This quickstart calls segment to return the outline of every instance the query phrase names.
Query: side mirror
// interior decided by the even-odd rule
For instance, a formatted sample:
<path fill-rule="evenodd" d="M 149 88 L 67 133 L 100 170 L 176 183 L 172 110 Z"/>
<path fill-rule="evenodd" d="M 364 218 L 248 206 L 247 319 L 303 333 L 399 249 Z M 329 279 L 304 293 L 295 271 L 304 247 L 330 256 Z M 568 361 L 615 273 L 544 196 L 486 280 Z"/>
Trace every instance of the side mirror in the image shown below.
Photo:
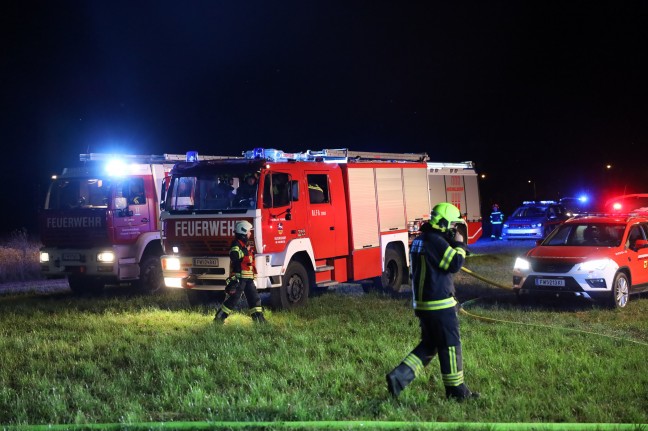
<path fill-rule="evenodd" d="M 648 247 L 648 240 L 637 240 L 635 243 L 635 249 L 637 250 Z"/>
<path fill-rule="evenodd" d="M 292 218 L 291 210 L 289 209 L 286 210 L 285 219 L 287 220 L 291 220 Z"/>
<path fill-rule="evenodd" d="M 114 208 L 118 210 L 121 210 L 127 207 L 127 201 L 125 197 L 118 197 L 114 199 Z"/>

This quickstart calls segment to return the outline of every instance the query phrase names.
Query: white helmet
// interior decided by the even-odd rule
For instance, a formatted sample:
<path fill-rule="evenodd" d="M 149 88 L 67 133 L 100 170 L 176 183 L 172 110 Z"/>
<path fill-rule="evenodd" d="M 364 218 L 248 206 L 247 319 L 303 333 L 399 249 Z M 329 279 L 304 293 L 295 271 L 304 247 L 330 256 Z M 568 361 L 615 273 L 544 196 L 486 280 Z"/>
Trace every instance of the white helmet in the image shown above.
<path fill-rule="evenodd" d="M 245 235 L 253 228 L 252 224 L 247 221 L 243 220 L 242 221 L 238 221 L 235 226 L 235 233 L 238 234 Z"/>

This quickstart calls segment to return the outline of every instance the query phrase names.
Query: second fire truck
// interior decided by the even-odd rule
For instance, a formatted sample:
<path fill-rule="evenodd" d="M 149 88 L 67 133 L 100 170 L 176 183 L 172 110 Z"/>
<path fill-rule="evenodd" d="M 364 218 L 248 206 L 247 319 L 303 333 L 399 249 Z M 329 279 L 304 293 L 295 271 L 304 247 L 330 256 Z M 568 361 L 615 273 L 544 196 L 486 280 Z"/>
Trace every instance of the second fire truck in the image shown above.
<path fill-rule="evenodd" d="M 222 294 L 230 270 L 229 251 L 236 221 L 247 220 L 253 225 L 253 234 L 249 245 L 255 249 L 258 289 L 269 289 L 274 308 L 291 308 L 305 303 L 312 291 L 344 282 L 373 280 L 376 287 L 392 293 L 398 291 L 407 278 L 409 241 L 422 221 L 429 219 L 431 207 L 439 201 L 448 201 L 460 208 L 468 223 L 459 228 L 470 242 L 476 241 L 481 233 L 477 176 L 471 162 L 449 164 L 428 162 L 426 154 L 353 152 L 345 149 L 287 153 L 272 149 L 256 149 L 245 152 L 243 158 L 179 163 L 174 166 L 161 219 L 164 254 L 161 260 L 166 287 L 184 288 L 193 297 L 209 291 Z"/>

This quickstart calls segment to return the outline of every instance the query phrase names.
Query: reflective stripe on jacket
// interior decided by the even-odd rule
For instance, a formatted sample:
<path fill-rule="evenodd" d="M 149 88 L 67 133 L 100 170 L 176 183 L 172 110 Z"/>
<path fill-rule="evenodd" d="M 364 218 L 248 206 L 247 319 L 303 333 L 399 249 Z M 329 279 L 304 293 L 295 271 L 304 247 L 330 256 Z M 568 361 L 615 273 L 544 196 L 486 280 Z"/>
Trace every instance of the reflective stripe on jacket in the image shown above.
<path fill-rule="evenodd" d="M 230 257 L 231 265 L 230 272 L 237 275 L 241 278 L 254 278 L 256 273 L 254 254 L 246 245 L 243 241 L 237 238 L 232 242 L 229 255 Z"/>
<path fill-rule="evenodd" d="M 464 262 L 466 253 L 463 244 L 451 246 L 443 236 L 435 231 L 421 233 L 413 242 L 410 248 L 410 256 L 413 302 L 414 309 L 431 311 L 454 307 L 457 303 L 454 297 L 455 293 L 453 279 L 453 274 L 459 271 Z"/>

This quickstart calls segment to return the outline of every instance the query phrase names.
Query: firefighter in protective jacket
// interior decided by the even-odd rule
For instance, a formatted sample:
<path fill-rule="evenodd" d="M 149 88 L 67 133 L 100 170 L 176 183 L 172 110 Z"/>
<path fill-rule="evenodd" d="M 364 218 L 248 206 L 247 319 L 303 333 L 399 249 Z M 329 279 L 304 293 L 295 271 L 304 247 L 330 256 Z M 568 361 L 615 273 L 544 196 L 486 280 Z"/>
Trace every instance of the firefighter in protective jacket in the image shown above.
<path fill-rule="evenodd" d="M 492 212 L 490 213 L 491 231 L 491 237 L 493 240 L 498 239 L 502 239 L 502 229 L 503 225 L 504 217 L 503 213 L 499 209 L 498 203 L 494 203 L 492 208 Z"/>
<path fill-rule="evenodd" d="M 421 328 L 421 341 L 401 363 L 386 376 L 389 392 L 394 396 L 398 396 L 403 389 L 420 374 L 424 367 L 438 354 L 442 377 L 446 392 L 446 397 L 462 401 L 468 398 L 476 398 L 480 394 L 471 392 L 464 382 L 461 344 L 453 278 L 463 265 L 466 254 L 466 246 L 463 238 L 454 227 L 455 223 L 463 223 L 459 209 L 454 205 L 444 202 L 436 205 L 431 212 L 431 220 L 421 227 L 421 232 L 413 242 L 410 249 L 410 273 L 412 282 L 413 306 Z"/>
<path fill-rule="evenodd" d="M 246 245 L 251 235 L 252 224 L 246 221 L 238 221 L 235 226 L 235 237 L 231 245 L 230 252 L 230 276 L 227 280 L 226 291 L 228 296 L 216 313 L 215 320 L 222 323 L 231 313 L 233 309 L 239 302 L 243 293 L 245 293 L 252 319 L 257 322 L 266 323 L 264 316 L 260 298 L 258 294 L 254 280 L 256 273 L 254 252 Z"/>

